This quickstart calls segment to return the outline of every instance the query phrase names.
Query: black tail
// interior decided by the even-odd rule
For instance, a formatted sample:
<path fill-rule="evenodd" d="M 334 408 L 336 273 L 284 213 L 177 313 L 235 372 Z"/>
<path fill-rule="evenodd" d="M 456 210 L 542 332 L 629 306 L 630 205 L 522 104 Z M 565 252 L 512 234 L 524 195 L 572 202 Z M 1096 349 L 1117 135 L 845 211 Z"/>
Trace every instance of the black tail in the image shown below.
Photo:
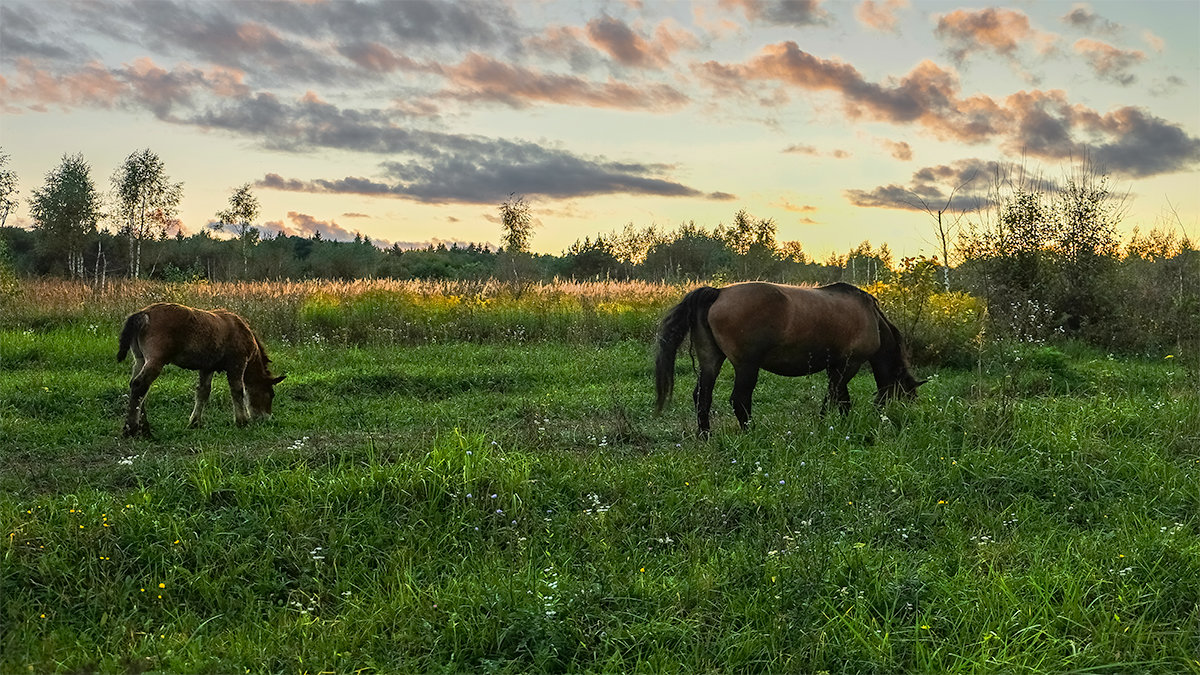
<path fill-rule="evenodd" d="M 658 338 L 658 348 L 655 364 L 655 373 L 657 394 L 656 411 L 660 413 L 672 394 L 674 383 L 674 366 L 677 352 L 684 339 L 696 324 L 699 318 L 706 318 L 708 310 L 718 297 L 720 290 L 712 287 L 700 287 L 685 295 L 681 302 L 671 309 L 661 322 Z"/>
<path fill-rule="evenodd" d="M 126 319 L 119 338 L 119 350 L 117 354 L 117 361 L 120 362 L 124 360 L 129 350 L 142 327 L 146 325 L 148 318 L 144 312 L 138 312 L 131 315 Z"/>

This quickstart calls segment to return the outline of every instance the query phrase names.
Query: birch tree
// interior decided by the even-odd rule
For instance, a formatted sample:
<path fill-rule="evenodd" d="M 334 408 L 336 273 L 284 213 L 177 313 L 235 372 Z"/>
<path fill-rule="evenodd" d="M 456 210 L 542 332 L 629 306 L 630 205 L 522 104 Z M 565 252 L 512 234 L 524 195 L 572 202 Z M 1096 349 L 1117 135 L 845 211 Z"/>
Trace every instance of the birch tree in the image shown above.
<path fill-rule="evenodd" d="M 182 183 L 172 183 L 166 174 L 163 160 L 148 148 L 131 153 L 114 173 L 112 181 L 122 231 L 130 238 L 130 278 L 140 278 L 142 245 L 145 240 L 164 236 L 169 225 L 174 221 L 182 194 Z"/>
<path fill-rule="evenodd" d="M 90 176 L 90 167 L 80 154 L 63 156 L 61 164 L 47 173 L 45 186 L 32 190 L 30 209 L 42 246 L 65 263 L 68 277 L 79 278 L 84 276 L 83 250 L 88 238 L 97 232 L 97 224 L 101 217 L 101 198 Z"/>
<path fill-rule="evenodd" d="M 251 185 L 247 183 L 235 189 L 228 202 L 228 208 L 220 210 L 215 214 L 216 220 L 213 229 L 222 230 L 226 227 L 232 228 L 240 242 L 241 253 L 243 260 L 243 278 L 248 277 L 248 249 L 258 240 L 258 229 L 253 225 L 259 214 L 259 203 L 256 197 L 251 191 Z"/>

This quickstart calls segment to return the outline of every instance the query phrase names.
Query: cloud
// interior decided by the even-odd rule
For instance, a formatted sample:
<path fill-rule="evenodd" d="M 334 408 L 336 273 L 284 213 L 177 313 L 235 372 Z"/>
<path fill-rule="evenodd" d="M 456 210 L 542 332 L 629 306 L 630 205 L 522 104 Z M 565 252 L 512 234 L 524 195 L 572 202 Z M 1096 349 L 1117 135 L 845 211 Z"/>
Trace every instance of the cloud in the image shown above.
<path fill-rule="evenodd" d="M 910 6 L 909 0 L 863 0 L 855 9 L 855 16 L 861 25 L 870 29 L 884 33 L 897 33 L 898 18 L 896 14 L 898 10 L 906 8 Z"/>
<path fill-rule="evenodd" d="M 823 156 L 838 159 L 844 159 L 852 156 L 851 152 L 841 149 L 835 149 L 827 151 L 823 151 L 812 145 L 800 144 L 795 144 L 785 148 L 782 152 L 790 154 L 798 154 L 817 157 Z"/>
<path fill-rule="evenodd" d="M 749 20 L 767 24 L 796 26 L 821 25 L 829 23 L 832 17 L 820 6 L 823 0 L 719 0 L 718 5 L 723 9 L 731 11 L 740 10 Z"/>
<path fill-rule="evenodd" d="M 1123 29 L 1121 25 L 1104 18 L 1095 13 L 1087 3 L 1076 3 L 1068 13 L 1061 17 L 1062 22 L 1074 28 L 1092 32 L 1113 35 L 1117 34 Z"/>
<path fill-rule="evenodd" d="M 816 206 L 810 205 L 795 205 L 785 198 L 781 198 L 776 202 L 771 204 L 772 206 L 776 206 L 790 212 L 799 213 L 812 213 L 818 210 Z"/>
<path fill-rule="evenodd" d="M 880 208 L 924 212 L 927 205 L 935 210 L 945 207 L 953 192 L 953 198 L 948 208 L 952 210 L 971 210 L 986 204 L 987 192 L 993 177 L 1011 169 L 1012 165 L 972 158 L 960 160 L 952 164 L 926 167 L 916 170 L 907 185 L 890 184 L 866 190 L 856 189 L 845 190 L 843 194 L 852 205 L 867 208 Z"/>
<path fill-rule="evenodd" d="M 397 54 L 387 47 L 377 42 L 356 42 L 343 44 L 338 47 L 339 53 L 363 69 L 377 73 L 384 74 L 403 69 L 413 70 L 421 68 L 413 59 Z"/>
<path fill-rule="evenodd" d="M 27 59 L 61 61 L 67 61 L 81 59 L 90 60 L 95 58 L 95 52 L 61 31 L 52 32 L 47 28 L 53 24 L 50 18 L 31 6 L 6 3 L 0 7 L 0 48 L 0 61 L 13 62 Z"/>
<path fill-rule="evenodd" d="M 434 237 L 429 240 L 423 241 L 396 241 L 392 245 L 402 250 L 421 250 L 443 246 L 450 248 L 456 247 L 465 248 L 473 244 L 488 250 L 494 250 L 494 245 L 489 242 L 474 242 L 457 238 L 449 238 L 447 239 Z"/>
<path fill-rule="evenodd" d="M 1 25 L 5 57 L 51 55 L 67 60 L 89 53 L 74 42 L 21 26 L 57 25 L 68 36 L 97 36 L 166 55 L 205 62 L 246 73 L 262 84 L 311 86 L 315 83 L 360 84 L 403 65 L 415 53 L 459 54 L 465 49 L 517 45 L 526 36 L 509 4 L 474 0 L 450 3 L 433 0 L 406 0 L 402 2 L 239 2 L 199 3 L 186 0 L 159 0 L 143 3 L 103 0 L 72 4 L 70 12 L 56 12 L 53 21 L 39 14 L 30 1 L 7 0 Z M 399 56 L 384 45 L 403 45 L 404 56 Z M 9 34 L 20 30 L 17 40 Z"/>
<path fill-rule="evenodd" d="M 604 16 L 588 22 L 586 32 L 588 38 L 594 46 L 607 54 L 615 61 L 626 66 L 645 68 L 661 68 L 669 62 L 669 53 L 664 49 L 653 45 L 635 32 L 624 22 L 608 16 Z"/>
<path fill-rule="evenodd" d="M 1162 53 L 1165 48 L 1165 40 L 1148 29 L 1147 29 L 1142 32 L 1142 38 L 1151 49 L 1158 53 Z"/>
<path fill-rule="evenodd" d="M 447 78 L 449 85 L 442 95 L 462 100 L 499 102 L 516 108 L 526 107 L 532 102 L 552 103 L 593 107 L 661 111 L 677 109 L 688 102 L 688 96 L 668 85 L 654 83 L 637 86 L 613 80 L 601 83 L 593 83 L 576 76 L 545 73 L 501 62 L 488 56 L 471 52 L 456 66 L 441 66 L 436 69 Z"/>
<path fill-rule="evenodd" d="M 264 223 L 264 227 L 278 231 L 286 235 L 310 238 L 318 232 L 322 239 L 337 241 L 353 241 L 358 232 L 352 232 L 339 225 L 334 221 L 320 221 L 309 215 L 290 210 L 286 216 L 291 225 L 286 224 L 282 221 L 269 221 Z M 382 243 L 381 239 L 375 243 Z"/>
<path fill-rule="evenodd" d="M 981 94 L 962 99 L 958 75 L 926 60 L 898 80 L 890 78 L 881 83 L 868 81 L 853 66 L 837 60 L 825 60 L 801 50 L 793 41 L 767 46 L 748 62 L 741 64 L 702 63 L 694 68 L 698 76 L 719 91 L 743 95 L 751 82 L 775 82 L 806 91 L 829 91 L 840 96 L 847 116 L 923 128 L 939 139 L 969 144 L 998 143 L 1006 152 L 1056 160 L 1067 159 L 1089 148 L 1103 151 L 1111 171 L 1138 176 L 1185 170 L 1200 162 L 1200 141 L 1173 123 L 1130 106 L 1104 114 L 1070 102 L 1063 90 L 1024 90 L 998 100 Z M 1139 151 L 1142 147 L 1153 147 L 1156 155 Z M 1119 148 L 1130 151 L 1124 157 L 1115 150 Z"/>
<path fill-rule="evenodd" d="M 77 107 L 95 107 L 107 109 L 123 106 L 141 107 L 151 111 L 160 118 L 166 118 L 175 106 L 190 104 L 196 95 L 203 93 L 219 96 L 236 96 L 248 93 L 239 72 L 217 67 L 206 71 L 180 64 L 168 72 L 146 57 L 117 69 L 110 69 L 97 62 L 60 71 L 39 68 L 29 60 L 23 59 L 17 62 L 17 73 L 12 83 L 0 76 L 0 99 L 9 111 L 19 111 L 21 106 L 43 112 L 49 105 L 57 105 L 65 110 Z"/>
<path fill-rule="evenodd" d="M 1143 52 L 1136 50 L 1123 50 L 1102 42 L 1086 38 L 1082 38 L 1074 43 L 1073 48 L 1075 52 L 1083 56 L 1093 70 L 1101 79 L 1124 86 L 1128 86 L 1136 81 L 1136 76 L 1129 72 L 1130 68 L 1144 61 L 1146 57 Z"/>
<path fill-rule="evenodd" d="M 959 63 L 978 52 L 990 53 L 1002 56 L 1015 64 L 1018 60 L 1018 51 L 1022 46 L 1033 44 L 1038 52 L 1044 54 L 1052 50 L 1057 40 L 1057 36 L 1034 29 L 1027 15 L 1015 10 L 990 8 L 976 11 L 956 10 L 938 18 L 935 35 L 945 43 L 952 58 Z"/>
<path fill-rule="evenodd" d="M 880 143 L 884 148 L 888 150 L 892 157 L 901 161 L 911 161 L 913 157 L 912 149 L 909 143 L 901 141 L 892 141 L 888 139 L 880 139 Z"/>

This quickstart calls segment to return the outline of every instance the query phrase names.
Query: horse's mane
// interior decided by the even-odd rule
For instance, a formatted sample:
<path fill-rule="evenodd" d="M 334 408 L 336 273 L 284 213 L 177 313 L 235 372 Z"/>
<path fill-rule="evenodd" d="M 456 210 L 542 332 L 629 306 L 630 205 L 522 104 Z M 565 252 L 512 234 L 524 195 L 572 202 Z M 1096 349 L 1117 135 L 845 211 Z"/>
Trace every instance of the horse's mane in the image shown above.
<path fill-rule="evenodd" d="M 901 333 L 897 327 L 888 319 L 879 306 L 876 298 L 867 294 L 871 299 L 878 318 L 890 333 L 896 344 L 901 364 L 904 372 L 911 370 L 911 366 L 907 346 Z"/>
<path fill-rule="evenodd" d="M 253 337 L 258 351 L 263 372 L 267 378 L 273 377 L 270 371 L 269 363 L 271 362 L 264 344 L 260 340 L 257 335 L 252 332 Z"/>

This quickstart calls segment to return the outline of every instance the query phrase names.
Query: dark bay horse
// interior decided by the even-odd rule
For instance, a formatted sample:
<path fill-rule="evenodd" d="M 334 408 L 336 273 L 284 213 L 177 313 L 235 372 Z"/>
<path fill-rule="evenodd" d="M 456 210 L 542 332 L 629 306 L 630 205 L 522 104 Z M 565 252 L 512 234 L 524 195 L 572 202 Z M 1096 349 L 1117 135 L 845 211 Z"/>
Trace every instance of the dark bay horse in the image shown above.
<path fill-rule="evenodd" d="M 843 414 L 851 408 L 847 384 L 865 362 L 870 363 L 878 387 L 875 400 L 879 404 L 894 396 L 913 397 L 920 383 L 911 375 L 900 331 L 883 315 L 874 296 L 843 282 L 820 287 L 801 287 L 751 281 L 722 288 L 702 287 L 692 291 L 664 317 L 660 327 L 656 369 L 657 409 L 660 413 L 673 390 L 676 352 L 689 331 L 700 369 L 693 395 L 701 435 L 708 435 L 713 388 L 724 361 L 728 358 L 736 372 L 731 401 L 738 422 L 744 430 L 751 420 L 752 395 L 761 369 L 784 376 L 802 376 L 826 370 L 830 379 L 821 414 L 833 402 Z"/>
<path fill-rule="evenodd" d="M 131 349 L 134 356 L 128 412 L 123 431 L 126 436 L 150 433 L 145 406 L 145 398 L 149 387 L 166 365 L 172 364 L 182 368 L 199 371 L 194 408 L 188 424 L 197 428 L 210 393 L 212 376 L 218 371 L 226 373 L 232 398 L 236 423 L 241 427 L 252 418 L 264 417 L 271 413 L 274 388 L 286 376 L 272 376 L 265 348 L 243 318 L 226 310 L 205 311 L 171 303 L 154 303 L 128 316 L 120 334 L 117 360 L 122 361 Z"/>

